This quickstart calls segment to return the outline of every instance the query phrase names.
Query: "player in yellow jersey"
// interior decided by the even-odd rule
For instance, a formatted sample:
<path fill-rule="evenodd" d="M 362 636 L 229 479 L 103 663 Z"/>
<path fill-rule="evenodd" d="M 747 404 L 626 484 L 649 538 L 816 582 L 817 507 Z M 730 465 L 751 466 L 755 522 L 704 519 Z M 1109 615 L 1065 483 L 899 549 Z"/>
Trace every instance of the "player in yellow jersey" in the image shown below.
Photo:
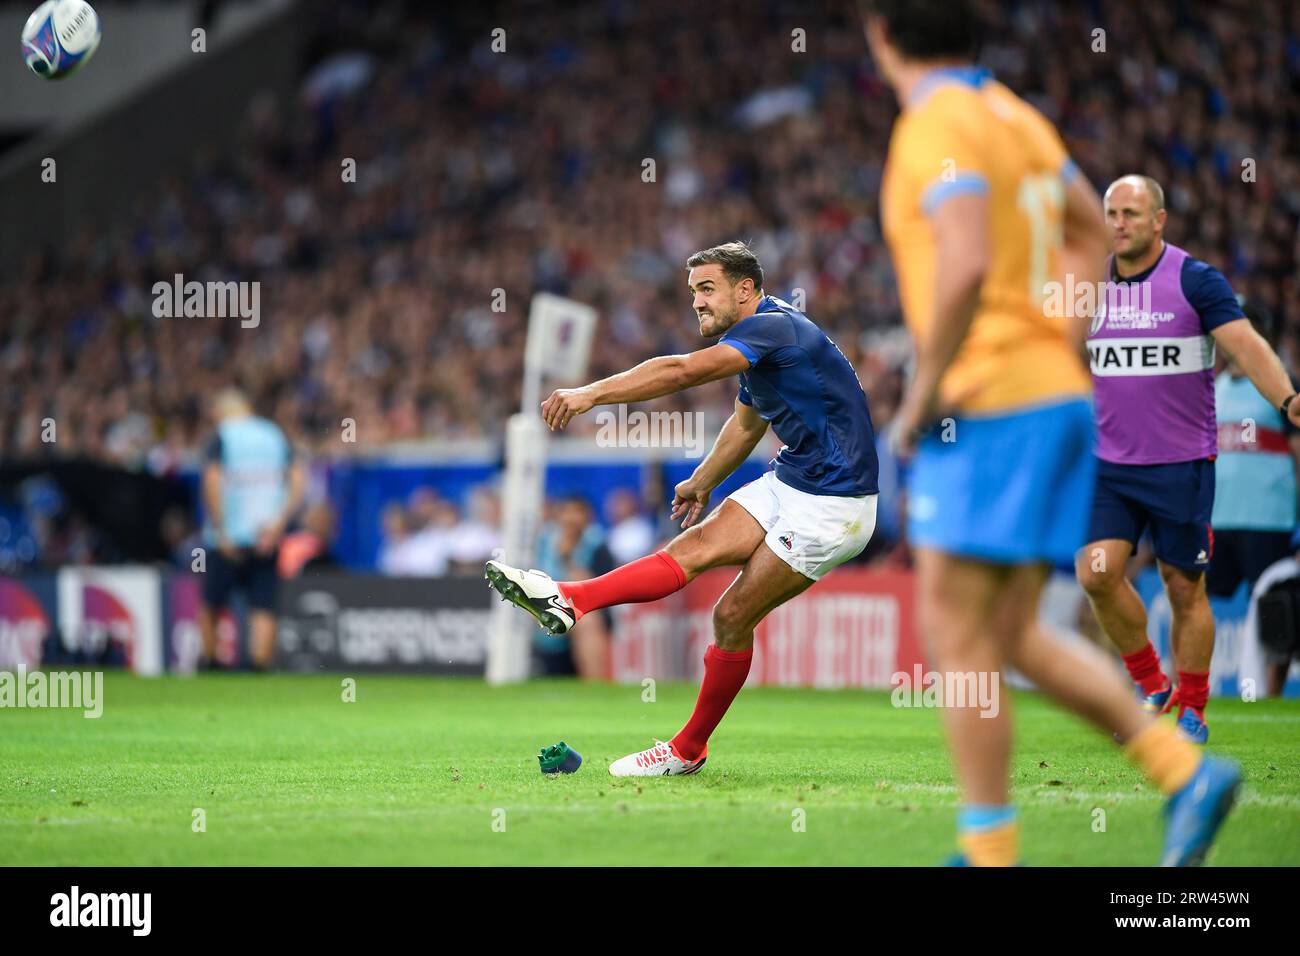
<path fill-rule="evenodd" d="M 1086 534 L 1094 475 L 1089 374 L 1081 361 L 1088 314 L 1065 317 L 1052 307 L 1102 278 L 1107 241 L 1099 197 L 1074 166 L 1051 123 L 973 63 L 976 18 L 968 0 L 874 0 L 862 12 L 875 65 L 898 96 L 901 112 L 893 130 L 881 193 L 883 225 L 896 270 L 905 319 L 916 341 L 917 368 L 896 420 L 895 447 L 913 457 L 909 482 L 909 535 L 915 548 L 920 623 L 944 687 L 955 687 L 960 674 L 1000 687 L 1003 667 L 1012 666 L 1063 705 L 1117 736 L 1130 759 L 1169 797 L 1164 865 L 1199 864 L 1231 806 L 1241 777 L 1233 763 L 1207 756 L 1168 725 L 1144 715 L 1127 684 L 1097 649 L 1050 639 L 1035 623 L 1040 594 L 1052 564 L 1069 567 Z M 1019 861 L 1018 830 L 1008 784 L 1012 739 L 1009 700 L 997 708 L 946 706 L 945 719 L 963 799 L 959 820 L 960 865 L 1010 865 Z"/>

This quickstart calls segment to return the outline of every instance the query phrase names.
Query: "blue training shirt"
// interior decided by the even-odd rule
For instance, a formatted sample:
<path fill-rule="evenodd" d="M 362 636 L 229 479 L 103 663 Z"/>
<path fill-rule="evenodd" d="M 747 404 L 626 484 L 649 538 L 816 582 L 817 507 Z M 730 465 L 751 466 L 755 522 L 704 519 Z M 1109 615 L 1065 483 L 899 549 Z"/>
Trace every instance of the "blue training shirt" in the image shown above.
<path fill-rule="evenodd" d="M 249 416 L 229 419 L 221 423 L 209 444 L 205 456 L 207 461 L 222 466 L 222 513 L 226 534 L 236 546 L 249 547 L 255 544 L 261 529 L 279 516 L 288 498 L 288 471 L 293 459 L 293 450 L 280 428 L 268 419 Z M 210 546 L 217 543 L 216 529 L 208 523 L 205 527 L 205 539 Z"/>
<path fill-rule="evenodd" d="M 768 294 L 760 300 L 756 313 L 736 323 L 719 340 L 741 352 L 750 363 L 749 369 L 739 374 L 739 399 L 767 420 L 784 446 L 773 462 L 777 479 L 796 489 L 815 495 L 857 497 L 878 493 L 878 465 L 874 432 L 865 393 L 851 363 L 816 324 L 784 301 Z"/>

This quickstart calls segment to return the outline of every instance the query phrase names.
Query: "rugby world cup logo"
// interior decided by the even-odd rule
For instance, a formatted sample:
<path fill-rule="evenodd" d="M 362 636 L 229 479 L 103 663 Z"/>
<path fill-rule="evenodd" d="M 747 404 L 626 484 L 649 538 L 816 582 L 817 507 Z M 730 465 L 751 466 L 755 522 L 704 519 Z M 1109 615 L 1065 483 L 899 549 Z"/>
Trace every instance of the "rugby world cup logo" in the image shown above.
<path fill-rule="evenodd" d="M 1091 321 L 1088 335 L 1091 337 L 1097 334 L 1106 323 L 1107 313 L 1107 309 L 1106 302 L 1103 300 L 1100 304 Z"/>

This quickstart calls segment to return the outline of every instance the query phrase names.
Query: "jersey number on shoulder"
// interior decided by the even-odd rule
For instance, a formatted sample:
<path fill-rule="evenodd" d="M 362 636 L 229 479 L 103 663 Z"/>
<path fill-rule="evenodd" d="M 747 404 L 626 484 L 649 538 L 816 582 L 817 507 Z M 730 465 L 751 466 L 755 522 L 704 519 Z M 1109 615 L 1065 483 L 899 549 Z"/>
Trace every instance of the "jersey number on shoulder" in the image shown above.
<path fill-rule="evenodd" d="M 1017 199 L 1018 206 L 1028 219 L 1030 230 L 1029 295 L 1031 302 L 1040 304 L 1045 300 L 1051 250 L 1060 248 L 1063 242 L 1063 209 L 1065 202 L 1065 188 L 1059 176 L 1050 173 L 1025 176 L 1021 181 Z"/>

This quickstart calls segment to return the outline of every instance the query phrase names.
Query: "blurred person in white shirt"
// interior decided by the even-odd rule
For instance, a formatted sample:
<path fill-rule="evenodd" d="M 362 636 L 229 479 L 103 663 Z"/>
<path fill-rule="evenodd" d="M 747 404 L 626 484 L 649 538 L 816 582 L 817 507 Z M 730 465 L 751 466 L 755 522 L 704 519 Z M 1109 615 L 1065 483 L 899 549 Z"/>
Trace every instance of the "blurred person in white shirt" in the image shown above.
<path fill-rule="evenodd" d="M 383 514 L 384 542 L 378 561 L 380 572 L 390 576 L 439 576 L 446 573 L 448 561 L 445 537 L 441 529 L 435 524 L 415 530 L 416 518 L 399 503 L 393 502 L 386 507 Z"/>
<path fill-rule="evenodd" d="M 501 534 L 500 503 L 496 494 L 489 488 L 479 487 L 472 492 L 469 502 L 467 519 L 456 526 L 449 539 L 449 555 L 452 573 L 481 575 L 484 562 L 493 556 L 501 545 Z"/>
<path fill-rule="evenodd" d="M 610 492 L 605 501 L 605 509 L 610 528 L 605 543 L 613 557 L 615 566 L 621 566 L 651 553 L 655 550 L 656 536 L 654 525 L 642 512 L 637 495 L 629 489 L 620 488 Z"/>

